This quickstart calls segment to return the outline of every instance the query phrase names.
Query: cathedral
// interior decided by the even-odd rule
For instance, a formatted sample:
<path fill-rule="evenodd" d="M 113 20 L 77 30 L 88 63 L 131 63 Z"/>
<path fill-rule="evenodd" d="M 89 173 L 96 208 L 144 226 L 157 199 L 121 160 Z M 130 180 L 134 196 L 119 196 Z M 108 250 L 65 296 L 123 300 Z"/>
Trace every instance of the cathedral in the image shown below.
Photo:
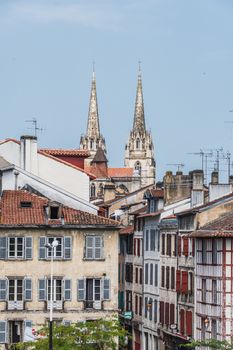
<path fill-rule="evenodd" d="M 139 68 L 133 124 L 125 148 L 124 167 L 120 168 L 116 168 L 108 167 L 107 150 L 105 140 L 100 131 L 100 123 L 97 99 L 96 79 L 94 71 L 92 78 L 88 117 L 86 134 L 82 135 L 80 139 L 80 149 L 89 151 L 90 155 L 85 161 L 85 170 L 95 175 L 96 179 L 92 180 L 90 191 L 91 200 L 98 205 L 99 200 L 108 201 L 113 199 L 133 192 L 148 186 L 155 184 L 155 171 L 156 167 L 155 162 L 153 141 L 150 131 L 147 130 L 145 120 L 141 70 Z"/>

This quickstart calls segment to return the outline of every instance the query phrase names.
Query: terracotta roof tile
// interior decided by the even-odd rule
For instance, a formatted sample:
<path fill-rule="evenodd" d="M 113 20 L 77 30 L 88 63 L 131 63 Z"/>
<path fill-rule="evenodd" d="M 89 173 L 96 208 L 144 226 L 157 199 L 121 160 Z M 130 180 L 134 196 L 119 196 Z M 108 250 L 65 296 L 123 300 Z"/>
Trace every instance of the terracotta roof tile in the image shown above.
<path fill-rule="evenodd" d="M 15 190 L 8 190 L 3 192 L 0 204 L 0 226 L 3 225 L 17 226 L 24 225 L 61 225 L 63 220 L 50 220 L 46 221 L 45 207 L 49 205 L 49 199 L 21 190 L 13 191 Z M 64 225 L 82 225 L 86 226 L 93 225 L 119 226 L 118 222 L 107 218 L 67 207 L 62 207 L 62 215 L 64 218 Z M 21 207 L 21 202 L 31 203 L 31 206 L 27 207 Z"/>
<path fill-rule="evenodd" d="M 129 225 L 131 226 L 127 226 L 123 228 L 119 231 L 119 234 L 123 235 L 123 234 L 127 235 L 125 234 L 132 234 L 134 232 L 134 228 L 133 225 Z"/>
<path fill-rule="evenodd" d="M 133 175 L 134 169 L 132 168 L 108 168 L 108 176 L 111 177 L 132 177 Z"/>
<path fill-rule="evenodd" d="M 191 235 L 193 237 L 228 237 L 233 236 L 233 212 L 231 212 L 221 216 L 217 219 L 210 222 L 202 227 L 198 230 L 194 231 Z"/>
<path fill-rule="evenodd" d="M 88 150 L 72 149 L 40 149 L 40 151 L 44 152 L 53 156 L 72 156 L 82 157 L 86 158 L 90 156 L 90 154 Z"/>

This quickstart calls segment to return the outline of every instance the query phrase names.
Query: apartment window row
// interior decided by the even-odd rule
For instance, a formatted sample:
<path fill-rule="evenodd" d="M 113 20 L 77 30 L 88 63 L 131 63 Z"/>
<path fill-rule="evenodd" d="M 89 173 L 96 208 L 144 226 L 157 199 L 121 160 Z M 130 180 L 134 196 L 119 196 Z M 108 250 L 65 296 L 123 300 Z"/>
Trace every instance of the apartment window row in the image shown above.
<path fill-rule="evenodd" d="M 148 263 L 146 263 L 145 266 L 145 284 L 157 287 L 158 285 L 158 264 Z"/>
<path fill-rule="evenodd" d="M 159 309 L 160 317 L 160 322 L 163 326 L 164 325 L 168 326 L 175 323 L 175 306 L 172 302 L 171 304 L 167 302 L 160 301 L 160 311 Z"/>
<path fill-rule="evenodd" d="M 134 238 L 134 256 L 136 256 L 140 257 L 142 254 L 141 250 L 142 246 L 142 239 L 140 238 Z"/>
<path fill-rule="evenodd" d="M 4 260 L 9 259 L 18 259 L 29 260 L 33 259 L 33 237 L 4 237 L 0 237 L 0 259 Z M 51 259 L 51 249 L 46 248 L 45 245 L 49 243 L 50 245 L 56 238 L 58 245 L 54 249 L 54 258 L 68 260 L 72 258 L 72 236 L 54 237 L 56 236 L 50 237 L 43 236 L 39 238 L 39 259 Z M 103 251 L 103 235 L 85 235 L 85 241 L 84 258 L 90 260 L 96 260 L 103 259 L 104 256 Z"/>
<path fill-rule="evenodd" d="M 187 336 L 192 337 L 193 333 L 192 324 L 193 326 L 193 318 L 192 311 L 181 309 L 179 313 L 179 323 L 180 333 Z"/>
<path fill-rule="evenodd" d="M 176 290 L 178 293 L 189 294 L 193 294 L 194 286 L 194 276 L 193 272 L 190 272 L 183 270 L 184 271 L 178 270 L 176 272 Z"/>
<path fill-rule="evenodd" d="M 23 277 L 13 278 L 8 278 L 0 279 L 0 301 L 8 301 L 8 309 L 12 309 L 23 308 L 23 301 L 32 301 L 32 290 L 33 286 L 32 279 L 28 277 L 22 278 Z M 91 301 L 110 300 L 110 279 L 106 278 L 83 278 L 77 280 L 77 301 Z M 71 279 L 63 278 L 55 276 L 53 280 L 53 298 L 54 302 L 65 301 L 70 301 L 72 298 L 71 291 L 72 283 Z M 38 279 L 38 301 L 50 301 L 51 293 L 51 279 L 47 278 Z"/>
<path fill-rule="evenodd" d="M 160 247 L 160 235 L 159 231 L 155 229 L 152 229 L 148 230 L 148 228 L 145 232 L 145 251 L 159 251 Z"/>
<path fill-rule="evenodd" d="M 208 302 L 207 301 L 207 292 L 210 292 L 211 294 L 211 299 L 209 299 L 209 303 L 213 304 L 217 304 L 218 302 L 218 295 L 217 284 L 217 280 L 212 280 L 211 283 L 211 290 L 208 290 L 207 287 L 207 281 L 206 279 L 202 279 L 201 282 L 201 301 L 204 303 Z"/>
<path fill-rule="evenodd" d="M 140 268 L 136 267 L 135 270 L 135 283 L 138 284 L 142 284 L 142 268 Z"/>
<path fill-rule="evenodd" d="M 176 235 L 172 234 L 167 234 L 163 233 L 161 237 L 162 242 L 161 243 L 161 255 L 174 256 L 176 256 Z"/>
<path fill-rule="evenodd" d="M 134 309 L 135 316 L 136 315 L 142 316 L 142 296 L 135 294 Z"/>
<path fill-rule="evenodd" d="M 183 237 L 178 237 L 178 255 L 181 256 L 183 256 L 182 255 L 186 257 L 190 256 L 194 256 L 195 254 L 195 240 L 186 236 L 181 236 Z"/>
<path fill-rule="evenodd" d="M 165 266 L 161 266 L 161 286 L 162 288 L 171 289 L 175 289 L 175 267 Z"/>
<path fill-rule="evenodd" d="M 217 243 L 217 239 L 210 239 L 212 240 L 206 239 L 202 239 L 202 243 L 201 258 L 201 263 L 203 264 L 207 264 L 216 265 L 217 263 L 217 258 L 218 250 Z"/>
<path fill-rule="evenodd" d="M 144 309 L 144 314 L 145 318 L 151 321 L 155 321 L 153 322 L 156 323 L 158 322 L 158 301 L 156 299 L 148 298 L 150 297 L 145 297 L 144 302 L 145 300 Z"/>

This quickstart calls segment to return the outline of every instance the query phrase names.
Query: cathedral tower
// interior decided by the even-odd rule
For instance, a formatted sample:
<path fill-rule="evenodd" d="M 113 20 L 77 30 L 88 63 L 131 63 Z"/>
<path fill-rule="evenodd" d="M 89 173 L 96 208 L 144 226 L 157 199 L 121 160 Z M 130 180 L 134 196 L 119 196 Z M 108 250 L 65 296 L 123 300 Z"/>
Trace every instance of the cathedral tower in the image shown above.
<path fill-rule="evenodd" d="M 144 107 L 142 85 L 142 79 L 140 67 L 138 77 L 136 98 L 134 115 L 133 128 L 130 133 L 128 141 L 125 147 L 125 167 L 129 167 L 134 168 L 135 175 L 141 176 L 141 185 L 144 186 L 155 183 L 155 167 L 154 148 L 151 133 L 146 129 L 144 111 Z"/>
<path fill-rule="evenodd" d="M 80 141 L 80 149 L 84 149 L 89 151 L 91 155 L 87 160 L 89 164 L 93 159 L 98 149 L 99 148 L 104 149 L 103 150 L 106 154 L 106 149 L 105 140 L 101 134 L 100 131 L 100 127 L 98 109 L 97 97 L 96 88 L 96 82 L 95 73 L 93 70 L 90 99 L 89 106 L 88 120 L 87 125 L 87 129 L 86 134 L 81 136 Z"/>

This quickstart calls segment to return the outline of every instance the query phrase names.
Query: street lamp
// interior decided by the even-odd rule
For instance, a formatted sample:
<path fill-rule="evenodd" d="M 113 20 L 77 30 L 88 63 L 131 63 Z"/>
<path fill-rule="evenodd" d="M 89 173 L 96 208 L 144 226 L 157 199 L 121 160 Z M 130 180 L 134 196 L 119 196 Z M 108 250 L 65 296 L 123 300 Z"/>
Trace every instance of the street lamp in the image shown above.
<path fill-rule="evenodd" d="M 53 266 L 54 254 L 54 250 L 58 245 L 59 243 L 55 238 L 52 243 L 48 243 L 44 245 L 47 249 L 51 249 L 51 269 L 50 284 L 51 282 L 50 289 L 50 312 L 49 329 L 49 350 L 53 350 L 53 298 Z"/>

